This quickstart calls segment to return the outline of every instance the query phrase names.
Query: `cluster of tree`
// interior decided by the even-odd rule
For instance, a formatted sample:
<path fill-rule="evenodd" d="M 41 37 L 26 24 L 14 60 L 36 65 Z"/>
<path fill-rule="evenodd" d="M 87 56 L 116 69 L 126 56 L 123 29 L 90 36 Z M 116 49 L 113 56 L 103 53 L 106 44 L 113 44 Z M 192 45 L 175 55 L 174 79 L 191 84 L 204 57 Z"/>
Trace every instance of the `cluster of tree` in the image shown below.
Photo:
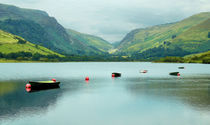
<path fill-rule="evenodd" d="M 184 63 L 185 62 L 184 58 L 180 57 L 174 57 L 166 56 L 168 57 L 160 58 L 160 60 L 155 61 L 158 62 L 171 62 L 180 63 Z"/>
<path fill-rule="evenodd" d="M 148 60 L 155 60 L 153 59 L 163 57 L 170 56 L 176 56 L 180 57 L 190 54 L 189 52 L 185 51 L 179 47 L 175 47 L 174 49 L 166 48 L 162 45 L 161 46 L 150 49 L 147 50 L 141 53 L 137 52 L 133 53 L 131 56 L 132 59 L 137 60 L 147 59 Z"/>
<path fill-rule="evenodd" d="M 36 61 L 53 62 L 59 62 L 76 61 L 132 61 L 132 59 L 128 58 L 124 58 L 121 56 L 110 55 L 108 54 L 102 55 L 86 56 L 70 55 L 64 57 L 60 57 L 57 55 L 44 55 L 37 53 L 33 54 L 29 52 L 20 52 L 14 53 L 4 54 L 0 52 L 0 58 L 10 59 L 15 60 L 23 60 Z"/>
<path fill-rule="evenodd" d="M 18 44 L 26 44 L 27 41 L 21 38 L 17 37 L 14 38 L 18 40 Z"/>
<path fill-rule="evenodd" d="M 202 61 L 202 63 L 209 64 L 210 64 L 210 58 L 204 58 Z"/>
<path fill-rule="evenodd" d="M 20 52 L 5 54 L 0 52 L 0 58 L 10 59 L 15 60 L 26 60 L 41 61 L 54 61 L 52 60 L 56 59 L 60 57 L 56 55 L 44 55 L 37 53 L 33 54 L 30 52 Z"/>

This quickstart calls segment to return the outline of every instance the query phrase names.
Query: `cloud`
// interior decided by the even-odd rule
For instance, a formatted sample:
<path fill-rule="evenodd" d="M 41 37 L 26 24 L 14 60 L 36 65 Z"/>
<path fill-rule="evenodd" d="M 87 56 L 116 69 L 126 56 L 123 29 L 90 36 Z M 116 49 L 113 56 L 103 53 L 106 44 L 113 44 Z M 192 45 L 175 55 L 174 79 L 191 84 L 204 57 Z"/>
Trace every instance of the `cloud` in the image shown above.
<path fill-rule="evenodd" d="M 166 23 L 175 22 L 183 19 L 194 14 L 205 11 L 210 11 L 210 0 L 59 0 L 59 2 L 56 0 L 0 0 L 1 3 L 13 4 L 18 6 L 27 8 L 40 9 L 48 12 L 50 16 L 54 16 L 64 27 L 73 29 L 81 32 L 100 36 L 107 40 L 112 42 L 121 40 L 130 30 L 137 28 L 141 28 L 154 25 Z"/>

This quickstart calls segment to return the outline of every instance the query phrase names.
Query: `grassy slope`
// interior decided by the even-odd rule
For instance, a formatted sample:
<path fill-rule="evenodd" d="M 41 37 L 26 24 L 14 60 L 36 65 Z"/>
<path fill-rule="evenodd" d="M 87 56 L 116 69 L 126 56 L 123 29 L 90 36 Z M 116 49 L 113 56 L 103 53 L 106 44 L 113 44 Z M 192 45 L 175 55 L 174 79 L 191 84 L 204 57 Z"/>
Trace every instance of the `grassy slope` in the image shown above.
<path fill-rule="evenodd" d="M 112 48 L 112 45 L 110 43 L 99 37 L 87 34 L 81 33 L 78 32 L 70 29 L 67 29 L 68 34 L 73 38 L 78 41 L 79 41 L 88 47 L 91 47 L 96 48 L 103 52 L 106 52 Z"/>
<path fill-rule="evenodd" d="M 62 55 L 54 52 L 44 47 L 40 46 L 35 47 L 37 46 L 36 45 L 29 42 L 28 41 L 24 44 L 19 44 L 18 41 L 17 37 L 18 38 L 24 40 L 24 39 L 15 35 L 5 32 L 1 30 L 0 31 L 0 52 L 6 54 L 20 52 L 22 51 L 27 52 L 31 52 L 32 54 L 37 53 L 41 54 L 42 55 L 57 55 L 62 57 Z"/>
<path fill-rule="evenodd" d="M 198 52 L 202 52 L 210 50 L 210 38 L 208 38 L 208 34 L 210 31 L 210 18 L 205 21 L 197 25 L 192 27 L 188 30 L 185 32 L 181 34 L 172 41 L 173 44 L 170 46 L 169 47 L 179 46 L 184 50 L 195 53 Z"/>
<path fill-rule="evenodd" d="M 186 31 L 200 23 L 201 23 L 209 18 L 210 18 L 210 13 L 206 12 L 205 13 L 201 13 L 196 15 L 194 15 L 188 18 L 176 23 L 161 25 L 151 27 L 143 29 L 137 29 L 131 32 L 122 40 L 120 46 L 119 44 L 118 49 L 122 52 L 132 52 L 137 51 L 141 52 L 150 48 L 156 47 L 163 43 L 165 41 L 172 42 L 172 36 L 174 35 L 178 36 Z"/>
<path fill-rule="evenodd" d="M 14 6 L 2 4 L 0 4 L 0 12 L 1 10 L 0 19 L 2 21 L 4 21 L 2 26 L 1 29 L 3 28 L 3 30 L 22 37 L 27 40 L 31 42 L 36 44 L 40 44 L 40 43 L 46 47 L 47 47 L 60 52 L 62 50 L 67 53 L 73 53 L 68 36 L 68 35 L 63 27 L 57 22 L 55 18 L 49 16 L 46 12 L 38 10 L 28 9 L 19 8 Z M 9 22 L 4 22 L 8 19 L 9 19 L 13 20 Z"/>

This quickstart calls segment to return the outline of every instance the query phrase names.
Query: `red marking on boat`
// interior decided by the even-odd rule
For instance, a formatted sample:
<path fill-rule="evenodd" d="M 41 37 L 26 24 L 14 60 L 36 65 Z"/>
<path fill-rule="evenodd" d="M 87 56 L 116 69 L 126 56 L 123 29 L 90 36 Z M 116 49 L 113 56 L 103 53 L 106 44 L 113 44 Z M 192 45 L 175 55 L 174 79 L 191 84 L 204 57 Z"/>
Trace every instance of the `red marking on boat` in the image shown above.
<path fill-rule="evenodd" d="M 56 79 L 52 79 L 53 82 L 56 82 Z"/>
<path fill-rule="evenodd" d="M 180 76 L 180 73 L 178 73 L 177 76 Z"/>
<path fill-rule="evenodd" d="M 115 77 L 115 74 L 112 74 L 112 77 Z"/>

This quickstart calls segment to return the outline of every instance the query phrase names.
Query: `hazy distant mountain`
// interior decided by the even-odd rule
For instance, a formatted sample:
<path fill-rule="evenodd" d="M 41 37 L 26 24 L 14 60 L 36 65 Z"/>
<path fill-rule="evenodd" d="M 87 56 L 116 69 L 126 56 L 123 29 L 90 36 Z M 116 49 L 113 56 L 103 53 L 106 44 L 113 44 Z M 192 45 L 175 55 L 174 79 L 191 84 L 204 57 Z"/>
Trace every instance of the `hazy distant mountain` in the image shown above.
<path fill-rule="evenodd" d="M 112 44 L 107 41 L 99 37 L 91 35 L 78 32 L 71 29 L 67 29 L 67 33 L 69 34 L 71 40 L 72 37 L 72 41 L 76 43 L 72 43 L 76 46 L 80 47 L 84 46 L 87 50 L 87 51 L 91 51 L 99 54 L 106 53 L 112 48 Z"/>

